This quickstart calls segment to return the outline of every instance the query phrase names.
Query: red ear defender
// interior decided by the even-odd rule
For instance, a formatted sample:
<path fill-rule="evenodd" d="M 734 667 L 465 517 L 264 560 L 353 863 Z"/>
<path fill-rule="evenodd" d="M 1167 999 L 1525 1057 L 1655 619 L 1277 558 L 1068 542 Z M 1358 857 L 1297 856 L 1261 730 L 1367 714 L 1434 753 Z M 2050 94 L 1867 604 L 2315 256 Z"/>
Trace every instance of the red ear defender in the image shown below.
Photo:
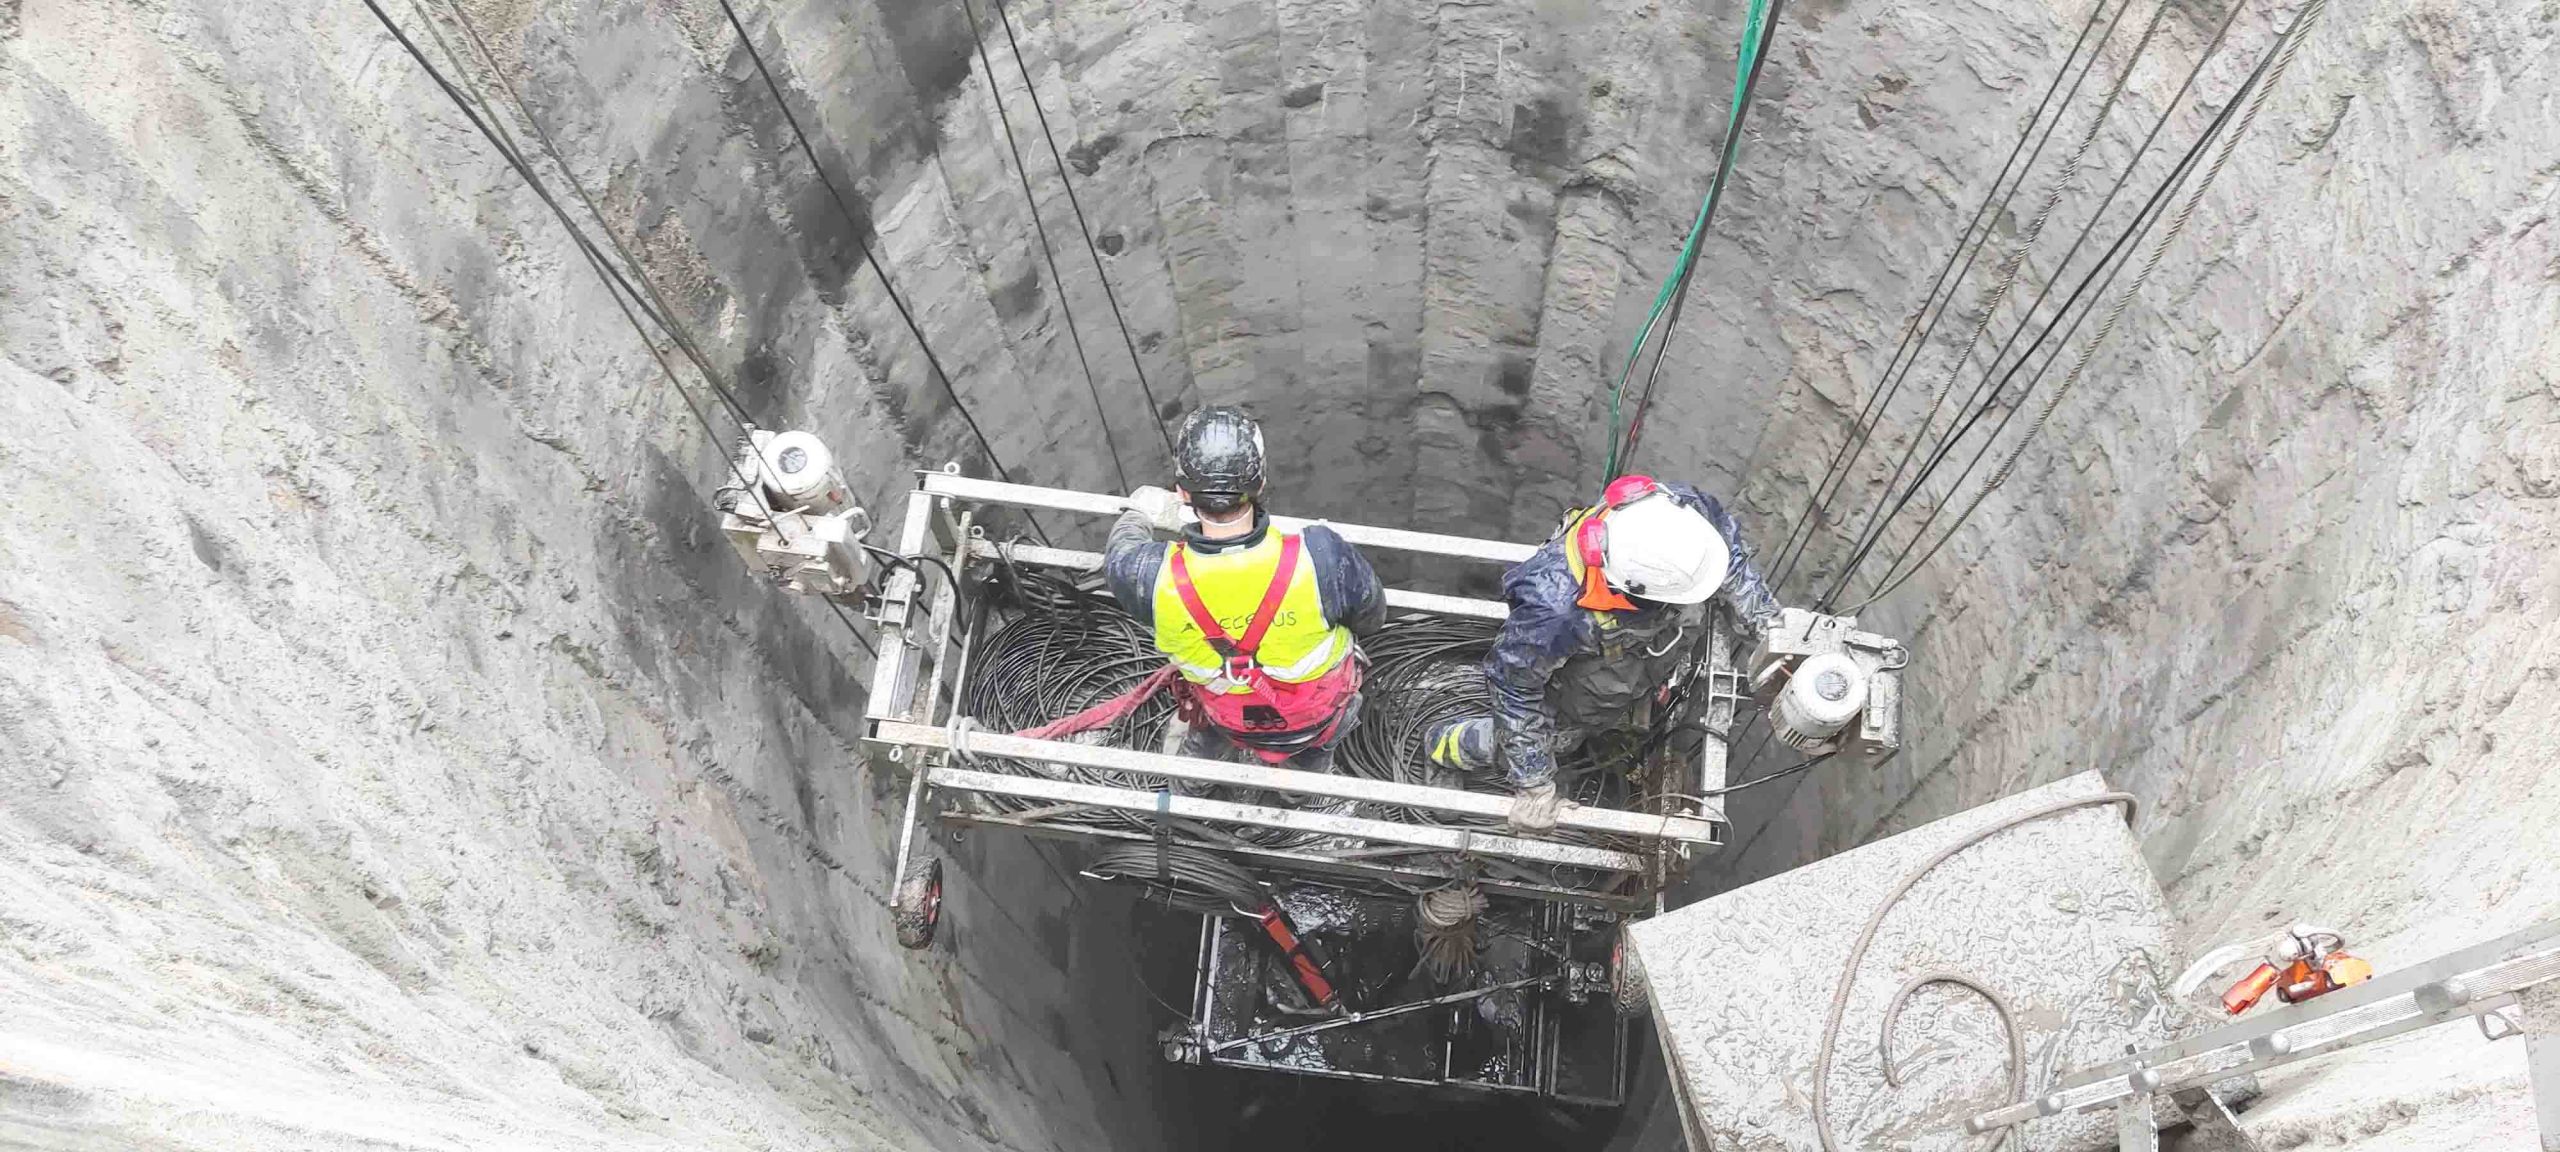
<path fill-rule="evenodd" d="M 1604 513 L 1659 492 L 1659 484 L 1650 476 L 1628 475 L 1611 482 L 1604 491 L 1600 506 L 1584 516 L 1575 530 L 1573 544 L 1583 569 L 1583 590 L 1576 603 L 1582 607 L 1605 610 L 1633 610 L 1635 604 L 1609 586 L 1604 571 L 1607 535 Z"/>
<path fill-rule="evenodd" d="M 1603 510 L 1621 507 L 1661 490 L 1659 485 L 1652 477 L 1641 475 L 1627 475 L 1614 480 L 1604 489 L 1601 504 Z"/>

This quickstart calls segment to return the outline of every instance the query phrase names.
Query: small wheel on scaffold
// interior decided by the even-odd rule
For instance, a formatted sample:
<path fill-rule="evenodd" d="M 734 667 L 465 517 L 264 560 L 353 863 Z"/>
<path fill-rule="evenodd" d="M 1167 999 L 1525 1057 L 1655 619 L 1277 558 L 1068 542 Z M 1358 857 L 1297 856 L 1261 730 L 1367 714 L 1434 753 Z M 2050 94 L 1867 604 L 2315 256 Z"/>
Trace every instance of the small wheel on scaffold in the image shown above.
<path fill-rule="evenodd" d="M 1622 922 L 1617 929 L 1610 959 L 1611 992 L 1615 1009 L 1622 1018 L 1633 1019 L 1647 1015 L 1650 1006 L 1641 968 L 1628 938 L 1629 922 Z"/>
<path fill-rule="evenodd" d="M 942 864 L 939 858 L 927 853 L 912 861 L 897 886 L 892 911 L 897 940 L 901 947 L 911 950 L 926 949 L 933 942 L 940 917 L 942 901 Z"/>

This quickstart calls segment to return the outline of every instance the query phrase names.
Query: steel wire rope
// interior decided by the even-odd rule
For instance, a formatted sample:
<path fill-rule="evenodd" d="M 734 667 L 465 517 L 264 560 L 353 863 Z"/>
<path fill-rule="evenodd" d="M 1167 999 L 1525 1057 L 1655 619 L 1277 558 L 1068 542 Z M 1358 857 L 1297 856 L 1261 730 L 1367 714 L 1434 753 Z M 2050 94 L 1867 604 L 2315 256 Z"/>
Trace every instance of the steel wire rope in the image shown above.
<path fill-rule="evenodd" d="M 2181 181 L 2203 148 L 2209 146 L 2222 121 L 2218 118 L 2213 128 L 2190 147 L 2186 155 L 2174 166 L 2171 174 L 2136 213 L 2135 219 L 2093 266 L 2038 336 L 2007 374 L 2000 377 L 2000 383 L 1991 393 L 1995 398 L 2028 362 L 2066 315 L 2072 315 L 2071 309 L 2093 282 L 2098 286 L 2098 295 L 2103 295 L 2122 265 L 2116 258 L 2128 242 L 2138 242 L 2140 233 L 2133 231 L 2133 224 L 2141 224 L 2147 232 L 2146 219 L 2156 221 L 2155 208 L 2174 192 L 2176 182 Z M 2102 203 L 2098 215 L 2094 215 L 2082 231 L 2082 240 L 2101 222 L 2105 207 L 2131 178 L 2137 165 L 2148 152 L 2150 145 L 2174 114 L 2177 107 L 2221 45 L 2225 36 L 2246 4 L 2235 4 L 2216 33 L 2171 99 L 2163 107 L 2163 111 L 2106 198 Z M 1917 491 L 1917 486 L 1935 472 L 1946 453 L 1934 452 L 1914 481 L 1912 489 L 1907 489 L 1899 502 L 1895 502 L 1885 517 L 1888 523 L 1899 516 L 1902 509 Z M 1986 401 L 1971 417 L 1962 421 L 1960 426 L 1951 426 L 1949 439 L 1941 448 L 1961 438 L 1988 411 L 1989 405 Z M 1958 486 L 1970 473 L 2007 425 L 2006 417 L 1976 453 L 1975 459 L 1957 479 Z M 1871 605 L 1892 589 L 1882 588 L 1848 610 L 1844 614 L 1853 615 Z M 1760 744 L 1746 760 L 1739 774 L 1746 774 L 1769 743 L 1765 735 Z M 2076 314 L 2070 327 L 2063 330 L 2063 339 L 2066 343 L 2089 313 L 2085 307 Z M 1846 585 L 1839 585 L 1817 604 L 1819 610 L 1830 611 L 1835 597 Z M 1853 573 L 1864 558 L 1862 553 L 1843 569 L 1843 576 Z M 1925 536 L 1926 529 L 1933 523 L 1937 514 L 1933 512 L 1930 518 L 1924 521 L 1920 533 L 1915 535 L 1914 541 Z M 1907 544 L 1904 551 L 1898 555 L 1894 565 L 1888 567 L 1888 576 L 1911 551 Z M 2042 373 L 2040 369 L 2035 377 L 2031 377 L 2028 388 L 2020 393 L 2020 399 L 2033 390 L 2035 380 L 2040 380 Z M 1972 406 L 1973 399 L 1982 395 L 1982 388 L 1978 384 L 1976 390 L 1968 396 L 1967 407 Z M 2060 353 L 2058 344 L 2055 351 L 2045 361 L 2047 370 Z M 2231 109 L 2238 107 L 2236 95 L 2235 100 L 2224 107 L 2223 116 L 2227 117 Z M 2021 329 L 2031 324 L 2034 308 L 2031 304 L 2028 321 L 2022 322 Z M 2270 47 L 2270 58 L 2281 43 Z M 2260 71 L 2266 67 L 2266 58 L 2261 58 Z M 2072 250 L 2077 251 L 2080 241 L 2076 239 Z M 2013 332 L 2009 342 L 2014 343 L 2017 333 Z M 2248 90 L 2245 86 L 2241 91 L 2244 95 Z M 1901 578 L 1907 581 L 1909 572 Z M 2064 266 L 2070 261 L 2066 255 Z"/>
<path fill-rule="evenodd" d="M 646 299 L 611 262 L 603 260 L 600 251 L 552 193 L 481 96 L 475 109 L 476 89 L 468 96 L 440 70 L 374 0 L 363 0 L 368 9 L 465 117 L 537 196 L 562 225 L 589 265 L 605 282 L 610 295 L 698 419 L 716 447 L 723 446 L 717 433 L 683 388 L 680 379 L 631 309 L 634 304 L 664 327 L 664 317 L 650 310 Z M 468 84 L 469 76 L 460 70 L 458 57 L 428 20 L 429 29 Z M 706 375 L 706 381 L 728 406 L 736 403 L 713 377 Z M 736 475 L 743 485 L 745 476 Z"/>
<path fill-rule="evenodd" d="M 1896 490 L 1950 394 L 1999 311 L 2042 232 L 2073 183 L 2086 156 L 2106 124 L 2107 116 L 2141 58 L 2141 48 L 2137 48 L 2078 144 L 2067 157 L 2039 211 L 1999 263 L 1996 282 L 1985 296 L 1970 336 L 1950 364 L 1929 405 L 1882 491 L 1888 495 Z M 2116 7 L 2089 59 L 2063 100 L 2066 113 L 2084 83 L 2099 68 L 2108 41 L 2136 0 L 2124 0 Z M 1882 497 L 1855 538 L 1848 569 L 1853 570 L 1885 526 Z M 2057 115 L 2028 161 L 2028 173 L 2064 117 Z M 1837 592 L 1822 598 L 1827 604 Z M 2160 11 L 2165 12 L 2167 0 L 2162 0 Z"/>
<path fill-rule="evenodd" d="M 871 268 L 894 308 L 923 353 L 934 380 L 940 383 L 1001 481 L 1012 482 L 1012 476 L 937 357 L 904 298 L 863 236 L 864 227 L 824 167 L 778 84 L 729 0 L 716 1 L 782 116 L 799 149 L 847 227 L 847 234 L 865 263 Z M 1052 542 L 1035 515 L 1025 509 L 1024 516 L 1044 543 Z"/>
<path fill-rule="evenodd" d="M 993 65 L 986 50 L 984 33 L 971 0 L 959 0 L 972 32 L 973 45 L 1020 185 L 1036 239 L 1055 290 L 1063 322 L 1088 389 L 1120 487 L 1124 491 L 1130 488 L 1129 476 L 1111 430 L 1109 417 L 1080 335 L 1062 276 L 1059 272 L 1023 157 L 1013 132 Z"/>
<path fill-rule="evenodd" d="M 1076 582 L 998 559 L 998 582 L 1015 613 L 984 638 L 962 707 L 992 730 L 1017 731 L 1082 711 L 1128 690 L 1163 664 L 1148 631 L 1132 619 L 1088 576 Z M 1371 779 L 1499 792 L 1496 782 L 1440 774 L 1424 754 L 1424 735 L 1439 722 L 1487 712 L 1491 707 L 1480 664 L 1497 631 L 1490 622 L 1407 615 L 1360 641 L 1370 663 L 1363 684 L 1364 717 L 1335 747 L 1334 772 Z M 1105 727 L 1070 739 L 1141 749 L 1159 747 L 1174 705 L 1160 698 Z M 989 759 L 1007 771 L 1147 792 L 1158 786 L 1151 777 L 1083 766 Z M 1363 809 L 1383 819 L 1428 826 L 1489 826 L 1499 821 L 1373 803 Z M 1087 810 L 1051 815 L 1053 823 L 1151 831 L 1154 824 L 1144 814 Z M 1232 829 L 1234 838 L 1263 848 L 1323 838 L 1289 829 Z M 1007 811 L 1028 811 L 1038 804 L 993 797 Z M 1558 837 L 1589 841 L 1594 835 L 1567 832 Z"/>
<path fill-rule="evenodd" d="M 366 7 L 444 94 L 549 209 L 605 285 L 608 295 L 664 374 L 741 487 L 754 496 L 767 521 L 782 529 L 759 487 L 740 470 L 705 413 L 684 388 L 679 375 L 641 323 L 633 305 L 647 310 L 646 300 L 608 260 L 572 218 L 497 121 L 492 108 L 487 120 L 464 93 L 429 58 L 376 0 L 362 0 Z M 876 649 L 837 607 L 836 612 L 859 644 L 876 656 Z M 458 54 L 437 34 L 438 43 L 460 72 Z M 760 475 L 764 465 L 761 455 L 752 452 Z M 706 377 L 706 383 L 720 391 L 718 381 Z M 653 318 L 663 325 L 667 318 L 653 314 Z M 488 108 L 483 96 L 480 108 Z"/>
<path fill-rule="evenodd" d="M 1611 393 L 1609 443 L 1603 478 L 1607 482 L 1624 474 L 1640 436 L 1643 418 L 1692 282 L 1698 247 L 1712 221 L 1732 172 L 1769 46 L 1783 12 L 1784 0 L 1768 0 L 1764 11 L 1759 0 L 1754 0 L 1747 14 L 1742 50 L 1751 53 L 1747 67 L 1740 69 L 1716 172 L 1707 195 L 1678 256 L 1671 279 L 1659 293 Z M 1642 393 L 1621 434 L 1618 410 L 1634 367 L 1655 329 L 1655 320 L 1662 320 L 1661 333 Z M 1665 293 L 1670 296 L 1668 316 L 1663 315 Z"/>
<path fill-rule="evenodd" d="M 1150 424 L 1158 431 L 1169 461 L 1177 454 L 1172 438 L 1164 425 L 1164 412 L 1145 373 L 1139 353 L 1076 192 L 1073 181 L 1056 141 L 1048 119 L 1001 0 L 989 0 L 990 6 L 1002 28 L 1050 154 L 1109 307 L 1132 364 L 1139 388 L 1148 406 Z"/>
<path fill-rule="evenodd" d="M 2090 303 L 2082 308 L 2048 354 L 2042 366 L 2033 374 L 2010 407 L 1976 451 L 1955 482 L 1955 488 L 1960 490 L 1963 483 L 1988 455 L 1992 446 L 2021 410 L 2019 406 L 2040 384 L 2044 376 L 2061 357 L 2064 345 L 2077 333 L 2080 325 L 2096 310 L 2098 297 L 2103 297 L 2124 265 L 2119 255 L 2134 246 L 2164 214 L 2167 203 L 2175 198 L 2176 190 L 2193 171 L 2204 151 L 2220 138 L 2224 128 L 2252 90 L 2265 91 L 2272 85 L 2262 85 L 2262 81 L 2288 41 L 2280 36 L 2262 55 L 2257 65 L 2230 101 L 2225 103 L 2209 126 L 2190 146 L 2137 212 L 2134 220 L 2076 288 L 2063 307 L 2065 312 L 2087 294 Z M 1954 500 L 1952 494 L 1948 500 L 1939 504 L 1889 565 L 1886 578 L 1878 580 L 1877 589 L 1862 604 L 1872 603 L 1890 590 L 1886 585 L 1888 580 L 1896 586 L 1909 578 L 1909 571 L 1896 580 L 1894 573 L 1926 536 L 1927 530 Z M 1967 431 L 1986 417 L 1999 395 L 2027 364 L 2028 356 L 2022 356 L 1984 402 L 1966 422 Z M 2040 333 L 2029 349 L 2030 356 L 2052 337 L 2063 313 L 2059 311 Z M 2175 110 L 2174 102 L 2163 112 L 2160 125 L 2155 125 L 2155 132 Z M 2160 251 L 2177 235 L 2173 230 L 2161 243 Z M 1916 491 L 1904 493 L 1903 504 L 1917 495 Z M 2124 302 L 2119 302 L 2114 314 L 2120 314 Z M 2234 144 L 2239 137 L 2235 135 L 2226 139 Z M 1834 590 L 1834 596 L 1845 589 L 1845 585 Z M 2200 60 L 2196 71 L 2200 72 L 2205 61 Z M 2094 281 L 2096 291 L 2089 291 Z M 1930 555 L 1934 555 L 1936 548 L 1932 547 Z M 2180 95 L 2187 90 L 2182 86 Z M 1943 546 L 1943 536 L 1938 546 Z M 2177 227 L 2183 228 L 2183 220 Z M 1946 448 L 1952 450 L 1952 442 Z"/>
<path fill-rule="evenodd" d="M 2083 345 L 2067 375 L 2047 397 L 2026 430 L 1960 514 L 1908 570 L 1895 574 L 1947 505 L 1942 503 L 1889 565 L 1885 576 L 1861 608 L 1900 588 L 1943 548 L 1990 494 L 2007 480 L 2022 456 L 2082 376 L 2131 303 L 2157 269 L 2169 247 L 2179 239 L 2201 201 L 2227 163 L 2324 10 L 2327 0 L 2307 0 L 2241 89 L 2237 91 L 2197 147 L 2206 146 L 2246 95 L 2246 108 L 2217 151 L 2214 160 L 2159 240 L 2155 242 L 2132 283 L 2120 292 L 2095 331 Z M 1956 481 L 1959 486 L 1970 475 L 2018 409 L 2013 407 Z M 2167 192 L 2193 171 L 2193 149 L 2172 183 L 2163 187 Z M 2057 348 L 2046 369 L 2060 356 Z"/>
<path fill-rule="evenodd" d="M 446 0 L 445 9 L 463 30 L 501 90 L 621 260 L 623 269 L 605 260 L 582 230 L 554 205 L 555 212 L 592 267 L 608 285 L 608 292 L 712 442 L 715 453 L 725 448 L 632 311 L 632 305 L 668 335 L 726 406 L 743 430 L 751 424 L 735 396 L 684 327 L 674 319 L 674 310 L 570 165 L 458 0 Z M 492 142 L 530 185 L 539 185 L 520 149 L 484 93 L 472 81 L 470 72 L 432 17 L 420 9 L 425 26 L 498 136 Z M 753 494 L 765 521 L 787 540 L 789 535 L 758 488 L 736 467 L 735 454 L 727 454 L 730 470 L 744 492 Z M 869 656 L 877 659 L 878 649 L 833 597 L 822 597 L 831 611 Z M 761 453 L 751 453 L 760 475 L 765 467 Z M 632 296 L 628 306 L 612 286 Z M 631 289 L 634 280 L 646 294 L 645 299 Z"/>
<path fill-rule="evenodd" d="M 687 328 L 675 320 L 676 310 L 664 297 L 642 263 L 580 179 L 474 23 L 461 0 L 444 0 L 444 6 L 472 43 L 493 78 L 578 200 L 587 210 L 628 272 L 626 280 L 635 282 L 647 298 L 642 310 L 663 330 L 707 382 L 718 391 L 731 414 L 743 424 L 751 422 L 721 372 L 713 366 Z M 427 26 L 451 59 L 456 56 L 430 19 Z M 495 124 L 498 119 L 482 97 L 482 106 Z M 456 59 L 457 71 L 468 85 L 469 76 Z"/>
<path fill-rule="evenodd" d="M 1846 490 L 1846 481 L 1892 399 L 1956 299 L 1957 290 L 1982 252 L 1989 248 L 1993 232 L 1983 221 L 1995 221 L 2026 182 L 2025 171 L 2014 184 L 2007 180 L 2061 87 L 2107 5 L 2101 0 L 2093 6 L 2035 109 L 2023 124 L 2013 146 L 1942 263 L 1927 293 L 1906 323 L 1894 353 L 1888 359 L 1850 431 L 1808 496 L 1806 505 L 1772 559 L 1771 587 L 1782 587 L 1811 541 L 1817 524 L 1830 518 L 1832 503 Z"/>
<path fill-rule="evenodd" d="M 682 326 L 673 319 L 673 311 L 574 172 L 457 0 L 447 0 L 446 8 L 478 50 L 490 72 L 569 186 L 628 268 L 628 276 L 603 257 L 583 230 L 546 196 L 555 213 L 638 335 L 709 439 L 716 454 L 725 449 L 707 417 L 693 401 L 632 311 L 635 306 L 675 342 L 745 431 L 750 424 L 740 404 Z M 492 142 L 537 192 L 542 184 L 505 125 L 431 15 L 418 8 L 424 24 L 495 133 Z M 743 493 L 753 495 L 763 520 L 787 541 L 790 537 L 761 491 L 737 467 L 733 454 L 724 456 Z M 822 597 L 835 617 L 870 657 L 877 658 L 879 650 L 833 597 Z M 750 453 L 761 476 L 766 463 L 760 453 Z M 635 278 L 648 295 L 643 300 L 630 284 Z"/>
<path fill-rule="evenodd" d="M 1925 459 L 1921 471 L 1898 497 L 1889 489 L 1879 499 L 1890 506 L 1883 518 L 1889 526 L 1924 489 L 1925 483 L 1988 412 L 2008 386 L 2035 357 L 2053 330 L 2050 321 L 2004 373 L 2000 366 L 2035 320 L 2055 286 L 2062 282 L 2071 263 L 2104 220 L 2105 214 L 2128 184 L 2181 101 L 2222 46 L 2244 3 L 2234 5 L 2134 152 L 2130 161 L 2085 223 L 2057 267 L 1992 357 L 1992 362 L 1956 411 L 1972 413 L 1958 418 Z M 1846 578 L 1857 570 L 1882 540 L 1881 529 L 1854 551 L 1824 602 L 1828 603 L 1846 589 Z M 2055 311 L 2055 320 L 2066 313 L 2077 298 L 2076 294 Z M 2030 377 L 2029 392 L 2045 369 Z M 2094 269 L 2104 269 L 2113 249 Z M 2008 425 L 2005 417 L 1993 436 Z M 2047 353 L 2047 369 L 2055 353 Z M 1900 556 L 1909 555 L 1908 544 Z"/>
<path fill-rule="evenodd" d="M 444 7 L 473 44 L 485 66 L 554 166 L 592 218 L 628 271 L 628 281 L 635 281 L 647 297 L 640 309 L 668 335 L 722 400 L 742 428 L 752 423 L 724 376 L 710 361 L 684 325 L 674 319 L 677 314 L 612 221 L 590 193 L 475 24 L 461 0 L 444 0 Z M 467 86 L 471 86 L 470 75 L 431 18 L 426 25 Z M 474 86 L 471 93 L 504 136 L 504 124 Z M 856 627 L 840 605 L 830 598 L 829 606 L 848 628 Z M 855 629 L 856 639 L 876 658 L 877 649 Z M 788 535 L 777 522 L 776 529 L 787 541 Z M 764 462 L 760 454 L 756 455 L 760 472 Z M 590 246 L 581 235 L 582 248 Z M 506 147 L 514 147 L 511 137 Z"/>

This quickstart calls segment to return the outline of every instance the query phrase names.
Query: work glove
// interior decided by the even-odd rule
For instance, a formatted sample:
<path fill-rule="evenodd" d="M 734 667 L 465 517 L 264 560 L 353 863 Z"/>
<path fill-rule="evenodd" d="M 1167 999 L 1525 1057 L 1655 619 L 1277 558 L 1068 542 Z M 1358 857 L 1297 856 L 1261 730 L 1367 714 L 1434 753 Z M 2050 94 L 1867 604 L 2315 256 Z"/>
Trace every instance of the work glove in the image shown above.
<path fill-rule="evenodd" d="M 1128 498 L 1128 507 L 1146 518 L 1153 528 L 1168 533 L 1180 531 L 1183 526 L 1184 503 L 1175 492 L 1159 486 L 1142 486 L 1132 491 Z"/>
<path fill-rule="evenodd" d="M 1563 802 L 1554 783 L 1549 781 L 1518 790 L 1508 814 L 1507 825 L 1513 832 L 1541 832 L 1551 830 L 1556 826 Z"/>

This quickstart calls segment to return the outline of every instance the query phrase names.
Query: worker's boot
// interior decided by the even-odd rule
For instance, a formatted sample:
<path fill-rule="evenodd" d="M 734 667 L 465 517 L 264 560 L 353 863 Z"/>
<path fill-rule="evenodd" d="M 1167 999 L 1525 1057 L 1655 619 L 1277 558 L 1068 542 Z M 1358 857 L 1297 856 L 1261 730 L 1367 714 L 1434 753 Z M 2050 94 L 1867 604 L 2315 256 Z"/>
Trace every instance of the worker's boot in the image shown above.
<path fill-rule="evenodd" d="M 1427 732 L 1425 746 L 1431 762 L 1439 767 L 1462 772 L 1477 772 L 1490 769 L 1494 764 L 1494 727 L 1491 717 L 1473 717 L 1441 724 Z"/>

